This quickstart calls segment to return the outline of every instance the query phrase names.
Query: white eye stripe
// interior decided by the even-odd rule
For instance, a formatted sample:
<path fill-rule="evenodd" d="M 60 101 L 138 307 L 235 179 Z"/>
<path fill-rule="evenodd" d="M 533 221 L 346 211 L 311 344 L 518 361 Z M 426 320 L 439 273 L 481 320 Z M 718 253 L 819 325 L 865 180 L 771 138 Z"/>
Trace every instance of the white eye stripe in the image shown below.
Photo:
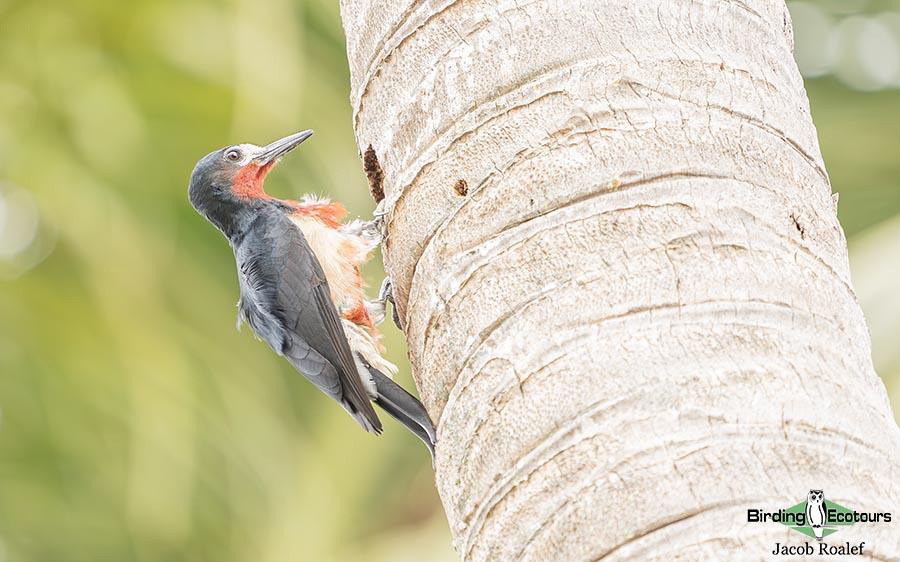
<path fill-rule="evenodd" d="M 249 143 L 243 143 L 245 144 L 234 145 L 226 149 L 225 150 L 222 155 L 223 160 L 233 164 L 244 165 L 248 163 L 257 155 L 263 151 L 263 148 Z"/>

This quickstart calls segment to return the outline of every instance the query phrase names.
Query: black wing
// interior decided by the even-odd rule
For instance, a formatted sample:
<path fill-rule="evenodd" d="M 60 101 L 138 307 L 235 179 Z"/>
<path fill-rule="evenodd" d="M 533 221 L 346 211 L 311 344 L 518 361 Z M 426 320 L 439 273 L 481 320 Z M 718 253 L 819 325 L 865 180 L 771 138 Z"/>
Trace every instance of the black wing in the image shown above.
<path fill-rule="evenodd" d="M 241 286 L 240 314 L 259 336 L 274 350 L 288 359 L 295 368 L 321 390 L 339 402 L 367 431 L 380 434 L 382 427 L 364 387 L 337 312 L 330 296 L 330 291 L 322 268 L 302 233 L 286 216 L 277 210 L 255 222 L 235 250 Z"/>

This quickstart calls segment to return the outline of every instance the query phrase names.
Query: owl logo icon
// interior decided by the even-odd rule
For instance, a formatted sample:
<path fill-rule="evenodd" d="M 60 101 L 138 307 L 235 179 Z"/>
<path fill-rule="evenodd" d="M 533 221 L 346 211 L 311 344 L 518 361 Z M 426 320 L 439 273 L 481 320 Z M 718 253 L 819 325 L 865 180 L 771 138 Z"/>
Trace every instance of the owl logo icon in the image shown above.
<path fill-rule="evenodd" d="M 811 528 L 817 541 L 823 541 L 824 526 L 827 522 L 824 495 L 823 490 L 810 490 L 807 498 L 806 511 L 807 523 Z"/>

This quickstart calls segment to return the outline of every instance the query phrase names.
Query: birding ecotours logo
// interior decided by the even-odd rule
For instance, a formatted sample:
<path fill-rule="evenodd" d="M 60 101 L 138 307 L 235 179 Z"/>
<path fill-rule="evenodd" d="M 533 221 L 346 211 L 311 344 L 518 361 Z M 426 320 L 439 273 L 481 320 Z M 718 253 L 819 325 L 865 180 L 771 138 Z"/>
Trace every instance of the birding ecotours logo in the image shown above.
<path fill-rule="evenodd" d="M 813 489 L 808 492 L 806 499 L 790 507 L 772 512 L 761 509 L 748 509 L 747 523 L 780 523 L 819 542 L 844 527 L 859 523 L 889 523 L 891 519 L 891 512 L 877 512 L 869 513 L 856 511 L 826 499 L 824 491 L 820 489 Z"/>

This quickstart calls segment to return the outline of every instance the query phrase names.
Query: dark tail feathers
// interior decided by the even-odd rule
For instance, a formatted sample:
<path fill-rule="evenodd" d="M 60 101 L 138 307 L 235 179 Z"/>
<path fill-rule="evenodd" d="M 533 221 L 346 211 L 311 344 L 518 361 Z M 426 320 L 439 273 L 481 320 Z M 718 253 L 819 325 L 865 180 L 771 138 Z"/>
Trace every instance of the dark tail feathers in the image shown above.
<path fill-rule="evenodd" d="M 373 402 L 405 426 L 421 440 L 428 447 L 430 454 L 434 458 L 436 431 L 422 403 L 388 377 L 374 367 L 368 366 L 378 392 L 378 396 Z"/>

